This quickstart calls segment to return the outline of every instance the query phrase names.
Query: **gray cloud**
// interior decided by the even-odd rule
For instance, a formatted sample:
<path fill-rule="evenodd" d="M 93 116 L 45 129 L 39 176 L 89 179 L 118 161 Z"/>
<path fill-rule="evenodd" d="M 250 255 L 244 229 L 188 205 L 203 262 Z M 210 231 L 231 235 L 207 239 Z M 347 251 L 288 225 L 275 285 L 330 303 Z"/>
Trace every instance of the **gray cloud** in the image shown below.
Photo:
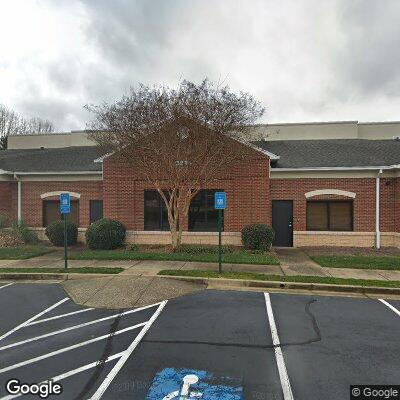
<path fill-rule="evenodd" d="M 382 2 L 371 0 L 358 0 L 343 2 L 342 17 L 340 26 L 345 36 L 346 44 L 337 61 L 338 68 L 346 85 L 350 85 L 362 95 L 373 95 L 382 93 L 387 96 L 399 97 L 400 87 L 400 76 L 399 72 L 400 58 L 400 2 L 396 0 L 386 0 Z"/>
<path fill-rule="evenodd" d="M 249 91 L 262 101 L 267 110 L 264 121 L 277 122 L 354 119 L 359 120 L 380 120 L 397 119 L 400 102 L 400 76 L 397 72 L 400 61 L 400 3 L 396 0 L 329 0 L 276 1 L 268 0 L 144 0 L 73 0 L 69 1 L 25 0 L 30 6 L 21 32 L 12 26 L 7 28 L 7 34 L 16 45 L 1 50 L 8 54 L 7 60 L 0 60 L 0 102 L 30 116 L 36 115 L 53 120 L 59 130 L 82 129 L 90 117 L 82 108 L 83 104 L 115 100 L 137 83 L 176 85 L 182 79 L 200 81 L 205 77 L 228 84 L 232 89 Z M 20 17 L 14 4 L 21 0 L 10 1 L 10 10 Z"/>

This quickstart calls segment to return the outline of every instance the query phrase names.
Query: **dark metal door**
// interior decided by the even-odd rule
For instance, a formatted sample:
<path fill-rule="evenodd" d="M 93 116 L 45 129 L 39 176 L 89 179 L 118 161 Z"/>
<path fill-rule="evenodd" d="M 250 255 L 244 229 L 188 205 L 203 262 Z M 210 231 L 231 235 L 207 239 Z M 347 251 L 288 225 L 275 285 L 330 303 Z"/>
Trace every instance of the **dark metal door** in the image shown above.
<path fill-rule="evenodd" d="M 274 246 L 293 247 L 293 202 L 290 200 L 277 200 L 272 202 L 272 222 L 273 228 L 275 232 L 275 239 L 273 244 Z"/>
<path fill-rule="evenodd" d="M 103 201 L 101 200 L 90 200 L 90 223 L 92 223 L 98 220 L 103 218 Z"/>

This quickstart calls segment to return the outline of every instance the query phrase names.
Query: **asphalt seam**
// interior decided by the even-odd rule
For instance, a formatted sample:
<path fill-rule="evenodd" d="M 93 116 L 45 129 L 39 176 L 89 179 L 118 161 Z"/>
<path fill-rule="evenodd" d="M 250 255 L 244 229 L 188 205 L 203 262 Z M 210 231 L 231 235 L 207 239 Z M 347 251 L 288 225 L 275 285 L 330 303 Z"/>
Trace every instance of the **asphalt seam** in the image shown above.
<path fill-rule="evenodd" d="M 155 275 L 140 293 L 138 297 L 133 306 L 134 308 L 146 293 L 148 290 L 150 286 L 156 278 L 156 276 Z"/>
<path fill-rule="evenodd" d="M 102 285 L 90 296 L 82 303 L 80 304 L 84 305 L 89 302 L 89 301 L 93 299 L 93 297 L 97 295 L 98 294 L 100 290 L 104 289 L 104 288 L 107 284 L 113 280 L 114 276 L 113 275 L 110 279 L 106 280 L 106 282 Z"/>

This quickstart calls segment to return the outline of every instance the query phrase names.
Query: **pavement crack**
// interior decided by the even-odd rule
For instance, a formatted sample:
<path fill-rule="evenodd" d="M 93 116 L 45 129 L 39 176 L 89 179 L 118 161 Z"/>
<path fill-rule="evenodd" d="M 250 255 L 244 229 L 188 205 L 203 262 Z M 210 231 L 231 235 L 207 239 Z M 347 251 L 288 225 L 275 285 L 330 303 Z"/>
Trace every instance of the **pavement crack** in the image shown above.
<path fill-rule="evenodd" d="M 383 278 L 385 279 L 383 280 L 390 280 L 390 279 L 386 277 L 383 273 L 379 272 L 377 274 Z"/>
<path fill-rule="evenodd" d="M 124 310 L 120 309 L 118 314 L 114 320 L 110 327 L 109 333 L 109 337 L 107 338 L 103 353 L 98 361 L 96 366 L 91 376 L 85 385 L 82 390 L 75 399 L 76 400 L 87 398 L 87 395 L 96 383 L 104 370 L 107 358 L 112 354 L 113 348 L 113 341 L 114 335 L 117 330 Z"/>
<path fill-rule="evenodd" d="M 321 341 L 322 339 L 321 332 L 319 327 L 315 316 L 310 310 L 311 304 L 318 301 L 316 299 L 312 299 L 306 304 L 305 309 L 306 314 L 310 317 L 315 334 L 315 338 L 310 340 L 309 343 Z"/>
<path fill-rule="evenodd" d="M 277 345 L 273 345 L 241 343 L 231 343 L 221 342 L 203 341 L 181 340 L 161 340 L 143 339 L 141 343 L 171 344 L 178 344 L 201 345 L 221 347 L 253 348 L 256 349 L 273 349 L 277 347 L 302 346 L 321 341 L 322 339 L 321 332 L 316 319 L 315 315 L 311 312 L 310 308 L 313 303 L 317 301 L 316 299 L 311 299 L 305 306 L 305 311 L 311 320 L 312 326 L 315 336 L 307 340 L 301 341 L 284 342 Z"/>
<path fill-rule="evenodd" d="M 282 343 L 279 345 L 272 345 L 255 344 L 235 343 L 218 342 L 198 341 L 192 341 L 178 340 L 174 341 L 156 340 L 147 339 L 142 341 L 142 343 L 170 344 L 182 344 L 197 345 L 201 345 L 221 347 L 236 347 L 236 348 L 273 349 L 277 347 L 284 347 L 301 345 L 305 345 L 317 341 L 315 340 L 300 342 L 294 342 Z"/>

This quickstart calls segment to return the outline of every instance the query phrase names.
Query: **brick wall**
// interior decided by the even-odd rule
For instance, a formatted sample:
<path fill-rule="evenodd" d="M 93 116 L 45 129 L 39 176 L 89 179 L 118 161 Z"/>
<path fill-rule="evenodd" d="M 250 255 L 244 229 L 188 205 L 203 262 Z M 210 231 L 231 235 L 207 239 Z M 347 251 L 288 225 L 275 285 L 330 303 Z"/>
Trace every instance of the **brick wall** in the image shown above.
<path fill-rule="evenodd" d="M 357 193 L 354 202 L 354 231 L 363 232 L 375 232 L 375 193 L 376 187 L 374 178 L 349 178 L 337 179 L 318 178 L 314 179 L 270 179 L 271 197 L 272 200 L 293 200 L 294 226 L 293 224 L 294 231 L 306 231 L 306 200 L 305 193 L 311 191 L 321 189 L 336 189 L 348 191 Z M 396 190 L 400 196 L 400 190 L 396 187 L 394 179 L 389 179 L 383 178 L 380 185 L 381 193 L 381 232 L 391 232 L 395 231 L 395 196 Z M 313 200 L 330 198 L 337 199 L 347 199 L 342 196 L 325 195 L 312 197 Z"/>
<path fill-rule="evenodd" d="M 13 221 L 13 211 L 11 206 L 12 202 L 12 182 L 0 182 L 0 214 L 5 215 L 8 219 L 7 223 L 8 225 L 12 219 Z"/>
<path fill-rule="evenodd" d="M 219 179 L 203 188 L 220 189 L 227 191 L 227 202 L 228 206 L 225 212 L 225 232 L 239 232 L 244 225 L 257 222 L 271 223 L 271 209 L 269 191 L 269 158 L 255 151 L 253 156 L 247 162 L 230 169 L 229 173 L 225 172 Z M 152 185 L 145 181 L 138 171 L 132 166 L 121 160 L 115 155 L 104 160 L 103 169 L 104 209 L 104 216 L 117 219 L 124 223 L 128 229 L 142 231 L 144 227 L 144 189 L 155 189 Z M 188 222 L 186 219 L 181 222 L 187 231 Z"/>
<path fill-rule="evenodd" d="M 380 181 L 380 228 L 381 232 L 396 232 L 396 179 L 392 178 L 381 178 Z"/>
<path fill-rule="evenodd" d="M 43 222 L 43 215 L 41 194 L 54 191 L 67 191 L 76 192 L 81 194 L 79 201 L 79 227 L 87 227 L 89 224 L 89 200 L 101 200 L 103 196 L 102 189 L 102 181 L 76 181 L 53 182 L 47 181 L 45 182 L 22 182 L 22 219 L 26 222 L 28 226 L 37 227 L 41 227 Z M 12 200 L 13 204 L 17 205 L 17 186 L 14 184 L 12 192 Z M 58 196 L 45 198 L 47 200 L 58 199 Z"/>
<path fill-rule="evenodd" d="M 395 193 L 395 197 L 394 201 L 395 205 L 394 207 L 395 219 L 395 231 L 400 233 L 400 178 L 396 178 L 394 179 Z"/>

